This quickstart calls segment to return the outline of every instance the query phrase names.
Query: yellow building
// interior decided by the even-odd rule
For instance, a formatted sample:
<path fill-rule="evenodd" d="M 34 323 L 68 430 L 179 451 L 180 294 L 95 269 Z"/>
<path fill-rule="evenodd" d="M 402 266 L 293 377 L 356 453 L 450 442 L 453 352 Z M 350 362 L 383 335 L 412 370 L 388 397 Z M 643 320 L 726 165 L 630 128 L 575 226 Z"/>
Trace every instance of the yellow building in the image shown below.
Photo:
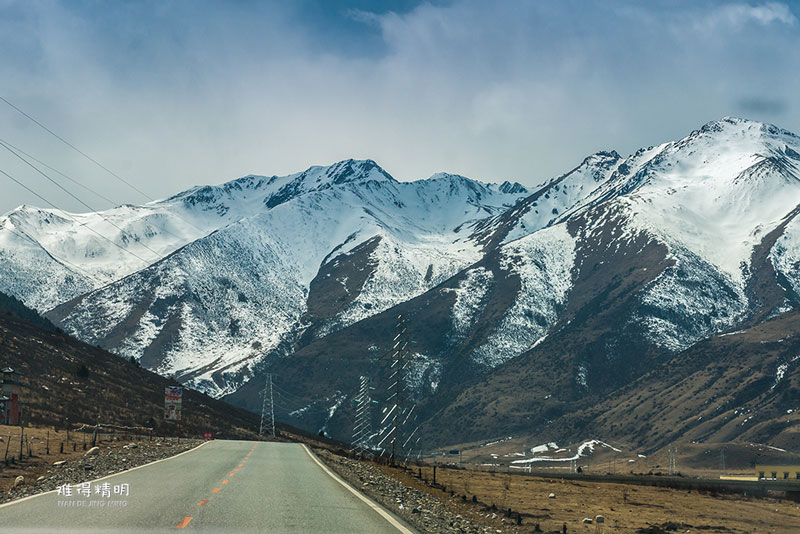
<path fill-rule="evenodd" d="M 800 482 L 800 465 L 756 465 L 755 470 L 758 480 L 778 480 L 787 481 L 791 480 Z"/>

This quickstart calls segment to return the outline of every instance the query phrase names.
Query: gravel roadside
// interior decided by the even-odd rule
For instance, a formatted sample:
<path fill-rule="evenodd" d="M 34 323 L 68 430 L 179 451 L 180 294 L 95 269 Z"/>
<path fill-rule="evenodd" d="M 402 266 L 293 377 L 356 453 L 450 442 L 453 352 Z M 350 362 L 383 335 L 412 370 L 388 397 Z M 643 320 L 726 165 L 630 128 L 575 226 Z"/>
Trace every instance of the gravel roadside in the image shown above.
<path fill-rule="evenodd" d="M 334 454 L 326 450 L 314 449 L 317 456 L 349 483 L 415 527 L 422 533 L 438 534 L 449 533 L 479 534 L 494 533 L 518 533 L 518 529 L 499 523 L 497 515 L 493 519 L 489 513 L 486 522 L 479 522 L 474 519 L 476 515 L 452 503 L 446 503 L 430 493 L 410 487 L 399 480 L 386 474 L 378 467 L 369 463 L 350 459 Z"/>
<path fill-rule="evenodd" d="M 162 440 L 112 443 L 99 445 L 96 451 L 88 451 L 85 455 L 48 465 L 43 472 L 39 471 L 26 478 L 22 484 L 5 492 L 0 493 L 0 504 L 17 499 L 53 490 L 64 484 L 79 484 L 123 471 L 158 460 L 170 457 L 200 445 L 203 440 L 183 439 L 178 443 L 175 439 Z"/>

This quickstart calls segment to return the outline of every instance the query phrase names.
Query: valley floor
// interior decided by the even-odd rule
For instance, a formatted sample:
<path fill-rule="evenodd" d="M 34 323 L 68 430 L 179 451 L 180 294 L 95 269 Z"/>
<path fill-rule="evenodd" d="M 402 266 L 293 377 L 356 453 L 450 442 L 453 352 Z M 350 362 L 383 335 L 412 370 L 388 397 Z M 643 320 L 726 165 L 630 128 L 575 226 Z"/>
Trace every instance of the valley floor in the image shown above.
<path fill-rule="evenodd" d="M 462 520 L 466 524 L 442 532 L 485 532 L 533 533 L 538 525 L 542 532 L 561 532 L 565 524 L 569 533 L 594 533 L 663 534 L 671 532 L 740 533 L 766 532 L 779 534 L 800 533 L 800 504 L 791 500 L 775 498 L 753 498 L 740 495 L 714 495 L 702 492 L 643 486 L 550 479 L 507 473 L 438 468 L 434 486 L 432 466 L 410 466 L 404 470 L 361 461 L 362 468 L 351 467 L 354 461 L 328 458 L 340 468 L 351 470 L 351 481 L 366 491 L 375 485 L 373 476 L 364 473 L 382 473 L 413 490 L 427 495 L 440 503 L 447 513 Z M 398 514 L 401 498 L 391 499 L 385 504 Z M 604 523 L 583 523 L 584 518 L 594 519 L 599 515 L 603 515 Z M 521 516 L 520 526 L 516 516 Z"/>

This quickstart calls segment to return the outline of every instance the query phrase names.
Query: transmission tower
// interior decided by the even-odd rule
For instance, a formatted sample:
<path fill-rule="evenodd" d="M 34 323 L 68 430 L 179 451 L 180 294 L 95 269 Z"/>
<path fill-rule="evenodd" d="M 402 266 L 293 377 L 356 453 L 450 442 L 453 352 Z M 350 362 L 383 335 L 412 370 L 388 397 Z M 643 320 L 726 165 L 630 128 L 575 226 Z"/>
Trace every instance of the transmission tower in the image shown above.
<path fill-rule="evenodd" d="M 356 403 L 355 414 L 355 422 L 353 430 L 352 442 L 354 446 L 354 451 L 358 456 L 362 456 L 364 452 L 368 447 L 368 441 L 371 434 L 371 418 L 370 407 L 371 401 L 370 394 L 369 377 L 365 376 L 360 376 L 359 393 L 355 399 Z"/>
<path fill-rule="evenodd" d="M 271 431 L 272 437 L 275 437 L 274 405 L 273 400 L 272 373 L 266 375 L 267 377 L 265 387 L 262 393 L 263 397 L 261 418 L 259 431 L 259 435 L 263 435 L 264 430 Z"/>
<path fill-rule="evenodd" d="M 405 368 L 408 362 L 408 356 L 405 321 L 402 315 L 398 315 L 397 332 L 394 338 L 389 389 L 391 394 L 387 400 L 392 406 L 390 414 L 392 414 L 391 421 L 390 441 L 391 445 L 391 465 L 395 465 L 398 452 L 401 446 L 400 440 L 403 434 L 403 411 L 405 407 Z"/>
<path fill-rule="evenodd" d="M 677 448 L 668 448 L 669 464 L 669 475 L 675 475 L 677 471 L 676 464 L 676 458 Z"/>

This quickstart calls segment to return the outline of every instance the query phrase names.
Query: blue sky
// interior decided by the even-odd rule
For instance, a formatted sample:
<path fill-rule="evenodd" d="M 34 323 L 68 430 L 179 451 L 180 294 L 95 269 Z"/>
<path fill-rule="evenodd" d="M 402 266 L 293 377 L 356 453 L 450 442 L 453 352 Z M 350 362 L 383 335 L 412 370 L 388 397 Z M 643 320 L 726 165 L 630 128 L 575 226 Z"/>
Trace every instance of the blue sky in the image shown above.
<path fill-rule="evenodd" d="M 800 133 L 800 22 L 800 5 L 794 2 L 596 1 L 451 1 L 339 2 L 308 0 L 292 2 L 79 2 L 0 0 L 0 76 L 3 95 L 154 197 L 163 197 L 196 184 L 222 182 L 246 174 L 284 174 L 350 157 L 374 159 L 399 180 L 424 178 L 440 170 L 489 181 L 516 180 L 531 186 L 570 169 L 595 150 L 614 149 L 625 155 L 645 146 L 684 136 L 708 121 L 728 115 L 767 121 Z M 0 137 L 121 202 L 142 202 L 140 195 L 117 183 L 4 106 L 0 110 Z M 66 209 L 81 209 L 7 154 L 0 156 L 0 165 Z M 44 204 L 14 184 L 0 181 L 0 213 L 23 203 Z M 93 208 L 108 205 L 91 198 Z"/>

